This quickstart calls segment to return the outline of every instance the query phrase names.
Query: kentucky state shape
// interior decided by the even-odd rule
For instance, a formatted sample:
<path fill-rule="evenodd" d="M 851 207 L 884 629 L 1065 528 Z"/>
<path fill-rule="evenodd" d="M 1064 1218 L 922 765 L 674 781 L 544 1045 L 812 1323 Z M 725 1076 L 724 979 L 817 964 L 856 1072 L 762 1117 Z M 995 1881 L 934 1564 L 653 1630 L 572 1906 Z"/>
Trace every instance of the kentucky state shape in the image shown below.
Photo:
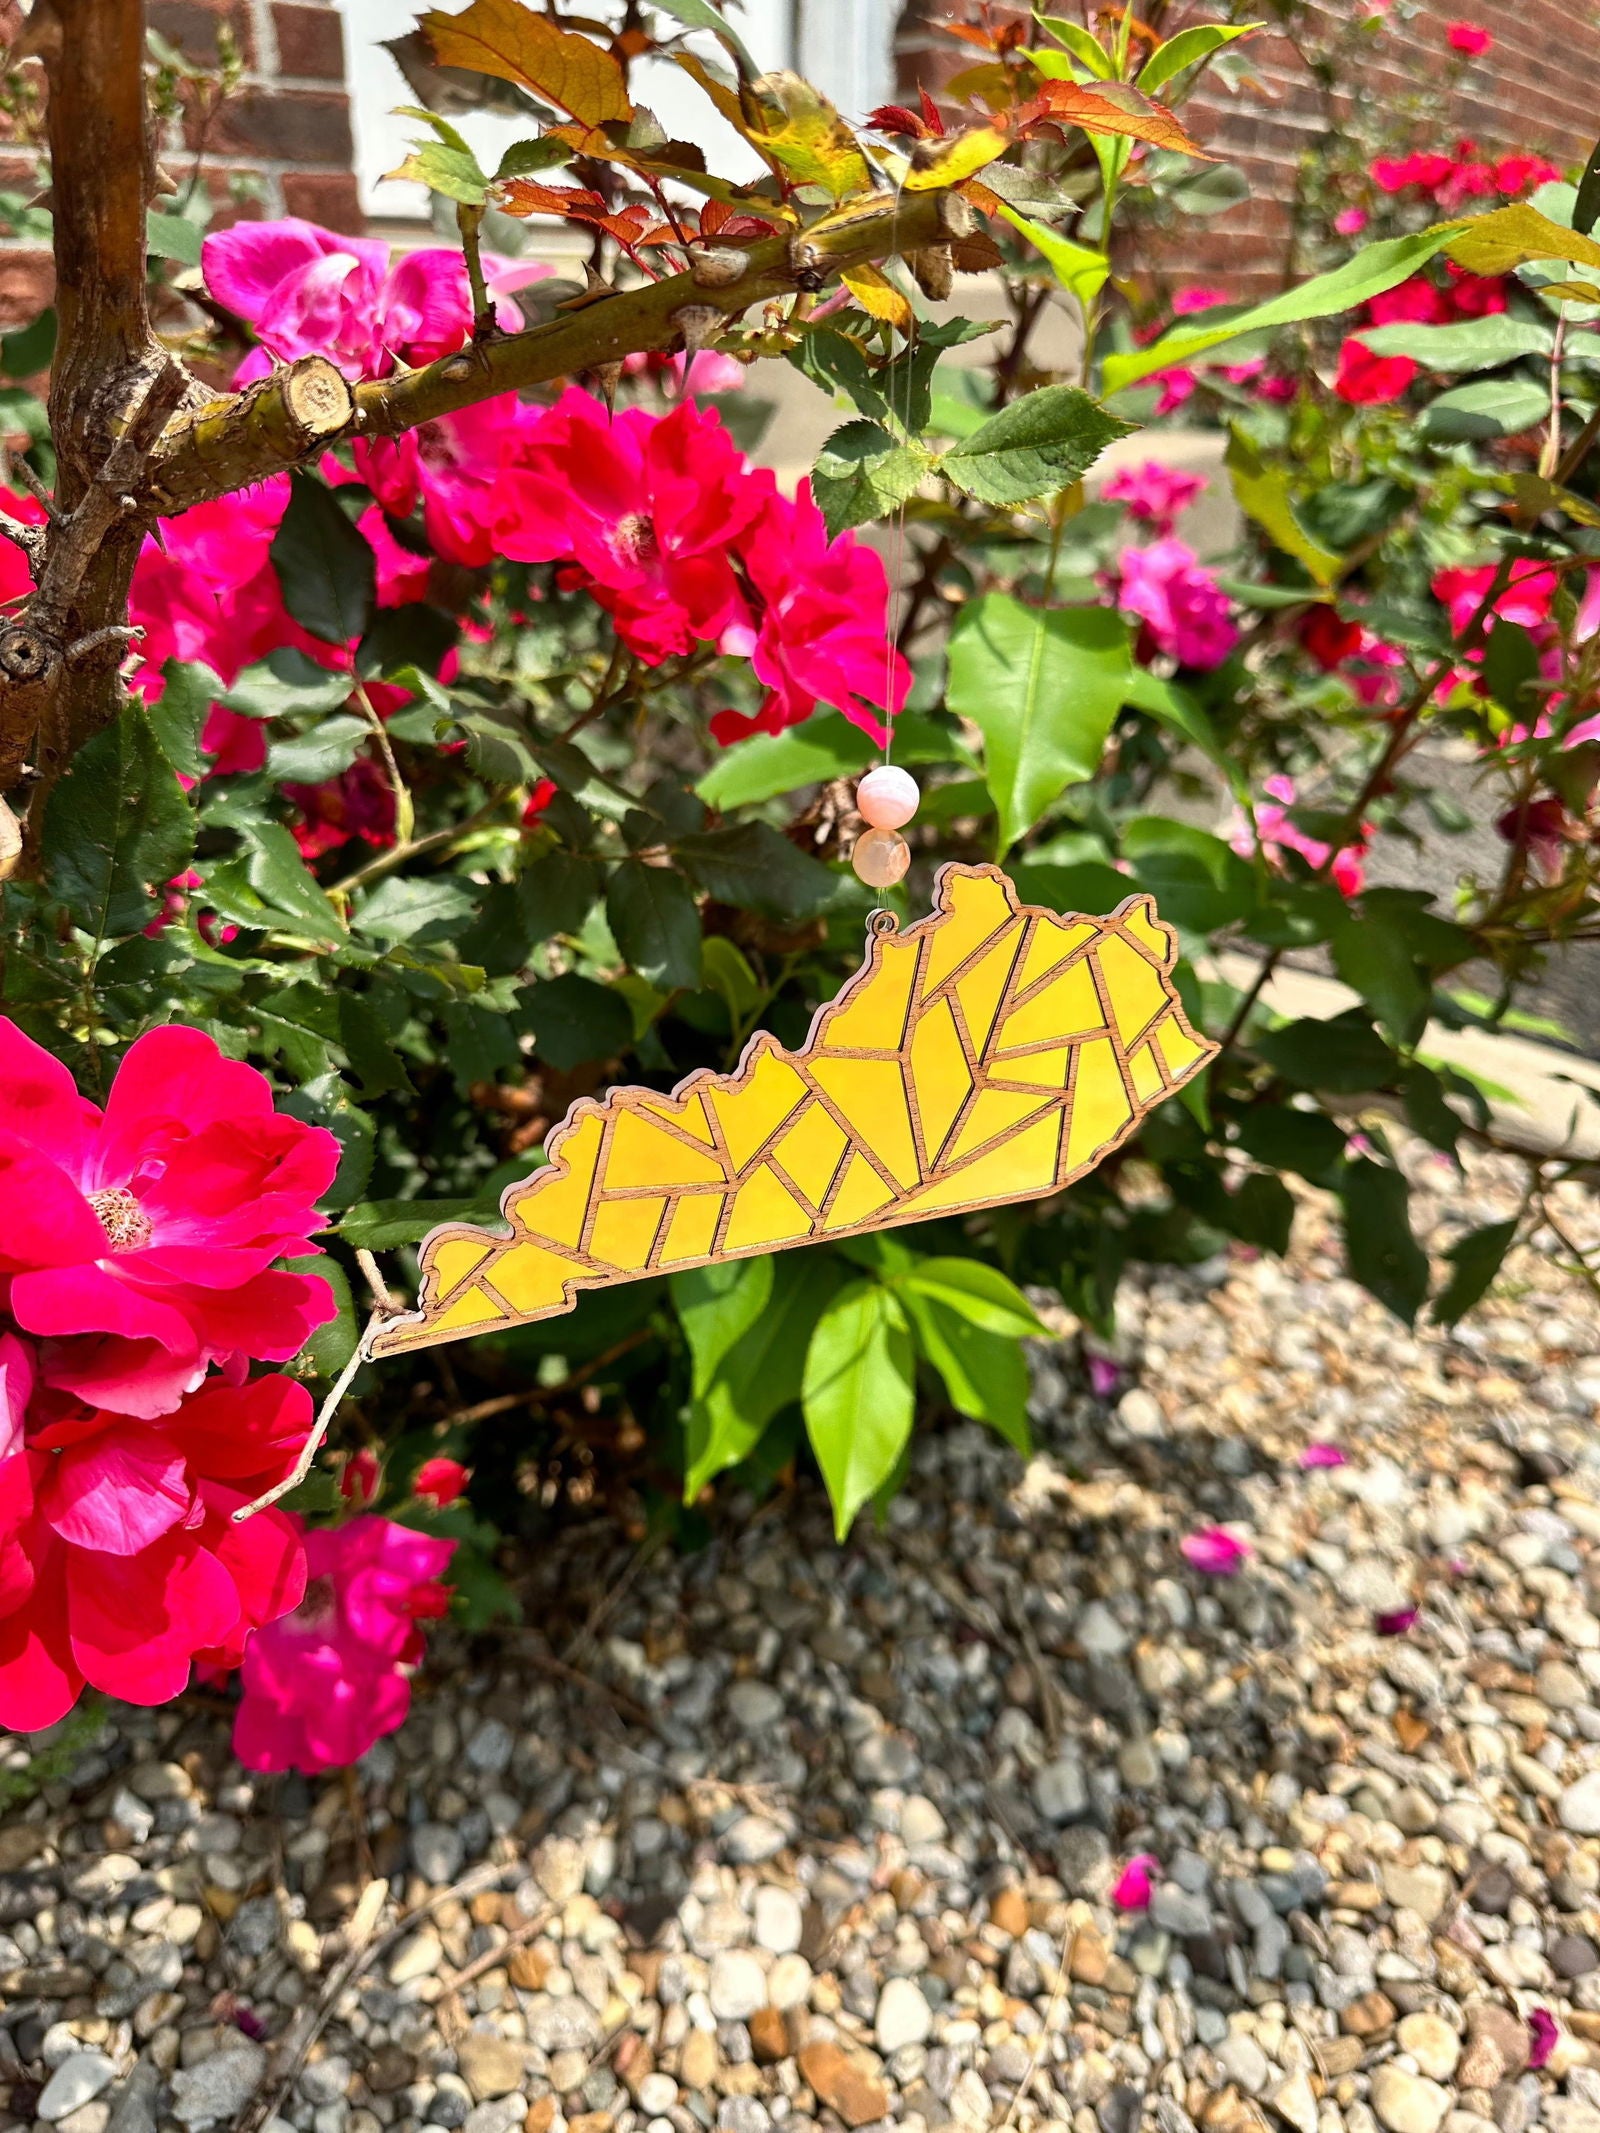
<path fill-rule="evenodd" d="M 1012 883 L 994 867 L 947 865 L 938 873 L 935 912 L 901 932 L 889 914 L 875 915 L 865 966 L 816 1017 L 804 1048 L 788 1053 L 767 1033 L 753 1037 L 733 1075 L 697 1071 L 668 1095 L 629 1086 L 576 1103 L 548 1141 L 548 1165 L 506 1191 L 502 1211 L 509 1233 L 446 1224 L 425 1240 L 420 1311 L 381 1323 L 368 1342 L 374 1357 L 502 1328 L 570 1310 L 579 1292 L 659 1273 L 1048 1194 L 1082 1176 L 1215 1051 L 1188 1025 L 1169 980 L 1176 944 L 1147 895 L 1131 898 L 1107 919 L 1065 918 L 1019 904 Z"/>

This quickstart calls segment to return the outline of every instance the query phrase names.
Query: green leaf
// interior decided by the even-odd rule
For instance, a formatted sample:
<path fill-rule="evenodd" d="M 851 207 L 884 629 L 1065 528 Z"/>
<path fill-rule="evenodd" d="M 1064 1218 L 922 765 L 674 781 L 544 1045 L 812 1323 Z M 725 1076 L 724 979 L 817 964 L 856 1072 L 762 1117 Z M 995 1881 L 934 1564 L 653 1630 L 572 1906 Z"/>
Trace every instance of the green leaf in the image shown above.
<path fill-rule="evenodd" d="M 1432 401 L 1422 416 L 1421 433 L 1430 440 L 1467 441 L 1516 435 L 1538 424 L 1549 412 L 1549 389 L 1530 379 L 1514 375 L 1481 380 L 1449 390 Z"/>
<path fill-rule="evenodd" d="M 942 456 L 939 470 L 965 493 L 995 506 L 1010 506 L 1038 498 L 1078 480 L 1116 437 L 1129 434 L 1134 427 L 1109 414 L 1090 394 L 1075 386 L 1057 385 L 1040 388 L 1011 403 Z"/>
<path fill-rule="evenodd" d="M 290 831 L 280 823 L 257 824 L 249 833 L 245 855 L 206 872 L 206 895 L 222 915 L 244 925 L 303 935 L 332 945 L 345 937 L 333 909 L 304 864 Z"/>
<path fill-rule="evenodd" d="M 370 1099 L 399 1090 L 408 1090 L 411 1085 L 404 1062 L 393 1046 L 387 1025 L 369 1000 L 342 986 L 337 994 L 337 1036 L 364 1098 Z"/>
<path fill-rule="evenodd" d="M 951 711 L 976 723 L 985 739 L 985 776 L 999 815 L 999 848 L 1002 854 L 1036 822 L 1069 784 L 1094 777 L 1115 716 L 1126 697 L 1132 674 L 1128 627 L 1113 610 L 1100 608 L 1041 609 L 1002 593 L 986 593 L 960 611 L 950 644 L 948 700 Z"/>
<path fill-rule="evenodd" d="M 372 1119 L 352 1102 L 348 1086 L 337 1072 L 330 1071 L 294 1089 L 280 1099 L 279 1108 L 287 1114 L 331 1131 L 339 1141 L 343 1153 L 333 1185 L 322 1195 L 320 1205 L 330 1211 L 349 1207 L 359 1198 L 371 1175 L 375 1130 Z"/>
<path fill-rule="evenodd" d="M 337 1234 L 353 1248 L 375 1251 L 388 1250 L 421 1241 L 433 1228 L 448 1222 L 489 1222 L 498 1219 L 498 1200 L 479 1198 L 424 1200 L 394 1198 L 365 1202 L 350 1208 L 339 1222 Z"/>
<path fill-rule="evenodd" d="M 445 1035 L 444 1056 L 458 1090 L 465 1096 L 478 1084 L 493 1084 L 500 1072 L 519 1070 L 523 1062 L 513 1028 L 504 1014 L 476 1001 L 452 1000 L 440 1008 L 440 1019 Z"/>
<path fill-rule="evenodd" d="M 876 423 L 856 420 L 833 432 L 822 448 L 812 473 L 812 496 L 822 512 L 830 540 L 843 531 L 888 515 L 911 495 L 934 462 L 933 456 L 917 445 L 900 443 Z"/>
<path fill-rule="evenodd" d="M 591 1061 L 608 1059 L 623 1053 L 633 1040 L 633 1017 L 622 995 L 572 971 L 555 978 L 536 982 L 521 994 L 539 1058 L 563 1073 Z"/>
<path fill-rule="evenodd" d="M 376 609 L 376 563 L 373 551 L 326 485 L 298 469 L 291 476 L 291 499 L 271 545 L 271 557 L 290 615 L 313 636 L 341 647 L 366 633 Z"/>
<path fill-rule="evenodd" d="M 696 794 L 708 805 L 722 811 L 753 804 L 805 787 L 861 772 L 878 760 L 880 752 L 869 737 L 845 718 L 813 718 L 777 734 L 756 734 L 729 745 L 695 787 Z M 903 710 L 894 721 L 894 758 L 902 764 L 970 761 L 968 752 L 951 729 L 922 714 Z"/>
<path fill-rule="evenodd" d="M 1109 276 L 1110 262 L 1105 254 L 1070 239 L 1029 218 L 1002 202 L 1001 215 L 1043 255 L 1061 285 L 1076 297 L 1085 310 L 1095 301 Z"/>
<path fill-rule="evenodd" d="M 700 980 L 700 922 L 698 909 L 687 883 L 676 870 L 651 866 L 635 857 L 618 864 L 611 874 L 606 893 L 606 915 L 618 947 L 629 966 L 662 992 L 696 988 Z"/>
<path fill-rule="evenodd" d="M 903 1307 L 890 1290 L 873 1280 L 849 1282 L 828 1305 L 817 1322 L 806 1353 L 802 1397 L 806 1427 L 834 1508 L 836 1537 L 842 1542 L 860 1509 L 892 1474 L 915 1418 L 913 1344 Z"/>
<path fill-rule="evenodd" d="M 446 937 L 466 923 L 475 911 L 475 898 L 469 887 L 444 875 L 412 876 L 389 875 L 362 899 L 352 916 L 353 927 L 376 938 L 412 942 Z"/>
<path fill-rule="evenodd" d="M 151 917 L 163 885 L 187 866 L 194 845 L 193 814 L 143 706 L 129 706 L 75 755 L 68 772 L 51 791 L 45 812 L 43 845 L 46 887 L 93 943 L 139 932 Z"/>
<path fill-rule="evenodd" d="M 788 920 L 808 918 L 830 900 L 835 890 L 835 875 L 766 823 L 754 822 L 722 827 L 679 839 L 674 854 L 687 873 L 715 900 Z"/>
<path fill-rule="evenodd" d="M 1295 508 L 1288 470 L 1281 460 L 1268 460 L 1244 430 L 1234 426 L 1225 459 L 1239 507 L 1264 530 L 1279 549 L 1301 562 L 1316 584 L 1326 587 L 1334 584 L 1344 568 L 1343 558 L 1322 546 L 1301 523 Z"/>
<path fill-rule="evenodd" d="M 1027 1411 L 1029 1383 L 1025 1356 L 1017 1340 L 987 1329 L 906 1282 L 899 1288 L 920 1352 L 942 1379 L 951 1404 L 960 1412 L 991 1425 L 1026 1458 L 1032 1453 Z"/>
<path fill-rule="evenodd" d="M 808 326 L 797 346 L 789 352 L 788 360 L 824 392 L 833 395 L 842 392 L 862 415 L 877 419 L 890 420 L 890 407 L 858 342 L 830 325 Z M 921 426 L 910 420 L 906 426 L 914 430 Z"/>
<path fill-rule="evenodd" d="M 55 308 L 48 307 L 24 326 L 0 337 L 0 372 L 11 379 L 28 379 L 48 370 L 53 359 L 58 335 L 58 322 Z"/>
<path fill-rule="evenodd" d="M 919 1294 L 977 1327 L 1015 1342 L 1027 1338 L 1044 1337 L 1047 1331 L 1024 1294 L 1000 1269 L 979 1261 L 953 1256 L 938 1256 L 919 1260 L 898 1284 L 903 1290 Z"/>
<path fill-rule="evenodd" d="M 1434 371 L 1463 372 L 1492 367 L 1531 355 L 1548 357 L 1555 339 L 1551 328 L 1501 312 L 1442 326 L 1408 322 L 1363 331 L 1355 337 L 1379 357 L 1405 356 Z"/>
<path fill-rule="evenodd" d="M 1178 75 L 1225 45 L 1263 27 L 1259 24 L 1228 26 L 1206 23 L 1187 28 L 1158 46 L 1136 78 L 1136 86 L 1145 94 L 1154 95 Z"/>
<path fill-rule="evenodd" d="M 147 252 L 152 256 L 169 259 L 189 268 L 201 265 L 203 233 L 199 226 L 185 216 L 150 210 L 147 214 Z"/>
<path fill-rule="evenodd" d="M 1388 1086 L 1398 1065 L 1388 1046 L 1359 1011 L 1352 1010 L 1331 1019 L 1302 1018 L 1276 1030 L 1261 1033 L 1254 1041 L 1254 1049 L 1285 1078 L 1305 1088 L 1348 1094 L 1363 1093 Z"/>
<path fill-rule="evenodd" d="M 1237 1125 L 1238 1145 L 1257 1161 L 1276 1171 L 1292 1170 L 1316 1185 L 1334 1184 L 1336 1168 L 1346 1153 L 1346 1136 L 1339 1126 L 1322 1112 L 1281 1106 L 1257 1105 L 1244 1112 Z"/>
<path fill-rule="evenodd" d="M 551 137 L 536 137 L 514 143 L 505 150 L 494 174 L 496 182 L 519 176 L 533 176 L 571 161 L 574 151 L 571 144 Z"/>
<path fill-rule="evenodd" d="M 348 715 L 326 718 L 306 733 L 288 735 L 271 743 L 266 758 L 266 772 L 276 782 L 313 786 L 338 775 L 352 764 L 371 732 L 364 719 Z"/>
<path fill-rule="evenodd" d="M 358 1347 L 362 1330 L 345 1270 L 334 1257 L 324 1254 L 287 1259 L 283 1262 L 286 1272 L 326 1282 L 332 1293 L 337 1315 L 314 1331 L 300 1352 L 320 1380 L 327 1382 L 336 1379 Z"/>
<path fill-rule="evenodd" d="M 265 660 L 245 668 L 220 700 L 226 708 L 263 721 L 288 716 L 320 716 L 343 705 L 352 693 L 349 673 L 330 672 L 297 648 L 286 647 L 273 651 Z"/>
<path fill-rule="evenodd" d="M 754 77 L 759 71 L 748 49 L 719 8 L 712 6 L 709 0 L 651 0 L 651 5 L 692 29 L 710 30 L 719 39 L 735 58 L 744 74 Z"/>
<path fill-rule="evenodd" d="M 1584 237 L 1591 234 L 1600 216 L 1600 143 L 1591 153 L 1579 183 L 1572 212 L 1572 228 Z"/>
<path fill-rule="evenodd" d="M 1232 756 L 1226 751 L 1208 714 L 1189 691 L 1144 667 L 1134 666 L 1125 695 L 1124 704 L 1147 713 L 1202 750 L 1224 774 L 1237 795 L 1246 791 L 1244 779 Z"/>
<path fill-rule="evenodd" d="M 1433 1145 L 1450 1154 L 1455 1155 L 1463 1120 L 1447 1100 L 1445 1085 L 1439 1074 L 1419 1062 L 1412 1062 L 1402 1080 L 1401 1094 L 1408 1124 Z"/>
<path fill-rule="evenodd" d="M 691 1502 L 716 1474 L 746 1459 L 774 1417 L 800 1395 L 808 1345 L 818 1318 L 843 1278 L 839 1262 L 828 1254 L 804 1252 L 730 1262 L 673 1275 L 670 1290 L 691 1347 L 693 1378 L 684 1497 Z"/>
<path fill-rule="evenodd" d="M 1181 327 L 1145 349 L 1111 354 L 1105 359 L 1104 374 L 1108 394 L 1121 391 L 1158 371 L 1191 362 L 1212 349 L 1240 336 L 1339 314 L 1365 302 L 1405 281 L 1443 248 L 1451 233 L 1448 225 L 1410 236 L 1374 243 L 1331 272 L 1316 276 L 1287 292 L 1237 314 L 1224 323 Z"/>
<path fill-rule="evenodd" d="M 1352 911 L 1346 913 L 1332 936 L 1333 959 L 1339 977 L 1360 995 L 1396 1044 L 1408 1048 L 1420 1038 L 1427 1016 L 1431 989 L 1407 941 L 1380 920 Z"/>
<path fill-rule="evenodd" d="M 211 705 L 222 694 L 222 683 L 208 666 L 169 658 L 162 666 L 163 688 L 160 696 L 148 706 L 151 727 L 170 765 L 182 776 L 199 781 L 207 768 L 199 742 Z"/>
<path fill-rule="evenodd" d="M 471 149 L 463 141 L 458 146 L 437 140 L 415 144 L 404 162 L 388 176 L 422 183 L 432 191 L 463 205 L 480 208 L 486 204 L 490 182 Z"/>
<path fill-rule="evenodd" d="M 1349 1163 L 1341 1187 L 1348 1273 L 1408 1326 L 1412 1326 L 1428 1292 L 1429 1277 L 1428 1259 L 1414 1238 L 1409 1223 L 1409 1185 L 1400 1170 L 1362 1158 Z"/>
<path fill-rule="evenodd" d="M 1515 714 L 1520 711 L 1522 689 L 1542 678 L 1540 652 L 1528 628 L 1496 614 L 1488 631 L 1481 673 L 1491 696 L 1506 711 Z"/>
<path fill-rule="evenodd" d="M 1244 1178 L 1235 1192 L 1225 1195 L 1218 1214 L 1232 1234 L 1260 1249 L 1281 1257 L 1289 1248 L 1295 1205 L 1293 1196 L 1279 1178 L 1263 1173 L 1252 1173 Z"/>
<path fill-rule="evenodd" d="M 1035 17 L 1041 28 L 1067 48 L 1097 79 L 1106 80 L 1115 78 L 1117 71 L 1115 61 L 1086 28 L 1066 17 L 1036 12 Z"/>
<path fill-rule="evenodd" d="M 1261 892 L 1257 871 L 1222 839 L 1192 824 L 1161 817 L 1136 817 L 1123 832 L 1123 857 L 1132 863 L 1135 883 L 1156 896 L 1163 915 L 1187 932 L 1208 932 L 1247 919 L 1256 909 Z"/>
<path fill-rule="evenodd" d="M 593 860 L 556 847 L 523 868 L 516 885 L 520 907 L 526 926 L 529 947 L 559 934 L 575 935 L 581 931 L 600 890 L 600 873 Z"/>
<path fill-rule="evenodd" d="M 1430 1314 L 1437 1323 L 1454 1325 L 1483 1298 L 1494 1281 L 1515 1238 L 1520 1223 L 1514 1217 L 1476 1229 L 1459 1239 L 1445 1252 L 1453 1270 L 1444 1288 L 1434 1302 Z"/>

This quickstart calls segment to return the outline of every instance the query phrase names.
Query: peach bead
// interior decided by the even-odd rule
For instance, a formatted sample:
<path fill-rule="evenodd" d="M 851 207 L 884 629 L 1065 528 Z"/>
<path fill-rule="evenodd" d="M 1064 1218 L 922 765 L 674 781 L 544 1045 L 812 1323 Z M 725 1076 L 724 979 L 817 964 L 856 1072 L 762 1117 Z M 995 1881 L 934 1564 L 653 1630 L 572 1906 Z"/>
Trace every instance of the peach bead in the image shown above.
<path fill-rule="evenodd" d="M 851 855 L 851 864 L 858 877 L 868 886 L 878 888 L 890 886 L 902 879 L 909 868 L 911 857 L 910 847 L 900 835 L 892 829 L 871 828 L 856 840 Z"/>
<path fill-rule="evenodd" d="M 873 769 L 862 778 L 856 790 L 856 807 L 863 819 L 874 828 L 896 830 L 912 820 L 920 805 L 920 792 L 916 782 L 908 772 L 895 766 L 884 765 Z"/>

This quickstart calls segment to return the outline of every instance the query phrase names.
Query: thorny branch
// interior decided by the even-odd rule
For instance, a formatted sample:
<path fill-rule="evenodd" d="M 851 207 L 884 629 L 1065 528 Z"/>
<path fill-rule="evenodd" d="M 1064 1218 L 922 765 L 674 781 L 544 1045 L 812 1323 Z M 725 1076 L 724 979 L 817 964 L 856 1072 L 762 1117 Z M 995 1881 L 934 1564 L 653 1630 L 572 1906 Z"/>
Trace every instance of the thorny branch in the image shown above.
<path fill-rule="evenodd" d="M 629 355 L 701 345 L 752 307 L 815 289 L 844 269 L 970 233 L 972 209 L 944 191 L 884 193 L 833 214 L 808 230 L 749 246 L 741 274 L 726 281 L 727 255 L 694 257 L 684 271 L 651 284 L 586 301 L 527 331 L 502 336 L 481 313 L 471 348 L 421 368 L 352 387 L 328 360 L 309 356 L 232 395 L 207 390 L 154 336 L 147 301 L 144 210 L 159 186 L 145 91 L 143 0 L 49 0 L 34 9 L 24 44 L 48 74 L 60 336 L 49 410 L 60 475 L 42 527 L 0 527 L 28 557 L 37 589 L 0 630 L 0 796 L 28 784 L 32 819 L 42 819 L 42 798 L 83 744 L 120 712 L 127 695 L 118 669 L 131 641 L 127 600 L 140 544 L 156 520 L 300 465 L 348 434 L 391 437 L 494 396 L 605 369 Z M 0 881 L 23 853 L 15 817 L 0 797 Z"/>

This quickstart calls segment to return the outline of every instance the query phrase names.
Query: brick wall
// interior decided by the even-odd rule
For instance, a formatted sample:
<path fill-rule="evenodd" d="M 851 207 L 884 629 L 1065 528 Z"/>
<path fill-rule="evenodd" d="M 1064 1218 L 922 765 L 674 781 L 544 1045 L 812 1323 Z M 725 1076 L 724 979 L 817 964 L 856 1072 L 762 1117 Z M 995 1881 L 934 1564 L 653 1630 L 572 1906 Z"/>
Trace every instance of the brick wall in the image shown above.
<path fill-rule="evenodd" d="M 1540 151 L 1562 165 L 1583 163 L 1600 131 L 1600 7 L 1588 0 L 1422 0 L 1412 20 L 1387 29 L 1374 46 L 1377 56 L 1348 94 L 1380 98 L 1396 109 L 1447 71 L 1446 23 L 1464 17 L 1492 31 L 1493 51 L 1467 67 L 1435 146 L 1449 148 L 1459 134 L 1473 137 L 1486 153 L 1519 148 Z M 1261 89 L 1236 96 L 1203 87 L 1185 104 L 1185 119 L 1202 146 L 1243 170 L 1251 197 L 1221 217 L 1185 223 L 1174 280 L 1223 283 L 1243 297 L 1267 294 L 1279 287 L 1290 231 L 1290 201 L 1300 154 L 1323 130 L 1321 99 L 1292 46 L 1282 37 L 1260 37 L 1248 49 Z M 937 86 L 977 56 L 936 34 L 937 22 L 970 16 L 970 8 L 941 5 L 941 0 L 914 0 L 905 10 L 898 41 L 901 84 Z M 1216 13 L 1203 6 L 1169 11 L 1169 28 Z M 1352 0 L 1329 0 L 1343 14 Z"/>
<path fill-rule="evenodd" d="M 360 232 L 363 222 L 353 165 L 353 141 L 345 82 L 342 20 L 332 0 L 149 0 L 150 27 L 200 65 L 217 63 L 219 27 L 231 29 L 246 67 L 238 89 L 203 132 L 191 119 L 175 126 L 162 151 L 163 168 L 183 182 L 198 162 L 215 201 L 218 223 L 248 216 L 300 215 L 335 229 Z M 52 267 L 47 250 L 0 238 L 0 332 L 28 321 L 50 300 Z M 0 188 L 26 194 L 38 184 L 38 158 L 0 148 Z M 0 0 L 0 34 L 19 11 Z"/>

